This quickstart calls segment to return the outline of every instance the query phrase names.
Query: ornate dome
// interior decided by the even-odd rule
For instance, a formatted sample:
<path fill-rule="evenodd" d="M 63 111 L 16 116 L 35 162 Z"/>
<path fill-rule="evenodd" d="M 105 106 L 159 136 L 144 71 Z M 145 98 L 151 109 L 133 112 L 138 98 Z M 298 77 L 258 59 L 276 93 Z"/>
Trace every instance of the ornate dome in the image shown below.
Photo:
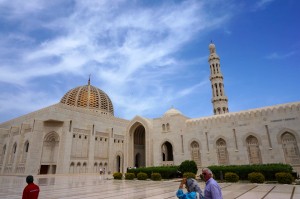
<path fill-rule="evenodd" d="M 77 87 L 67 92 L 62 98 L 60 102 L 60 103 L 65 104 L 71 106 L 80 107 L 94 110 L 99 111 L 101 111 L 101 113 L 106 114 L 114 115 L 114 112 L 113 105 L 108 95 L 104 92 L 98 88 L 91 85 L 89 80 L 88 85 L 86 85 Z"/>

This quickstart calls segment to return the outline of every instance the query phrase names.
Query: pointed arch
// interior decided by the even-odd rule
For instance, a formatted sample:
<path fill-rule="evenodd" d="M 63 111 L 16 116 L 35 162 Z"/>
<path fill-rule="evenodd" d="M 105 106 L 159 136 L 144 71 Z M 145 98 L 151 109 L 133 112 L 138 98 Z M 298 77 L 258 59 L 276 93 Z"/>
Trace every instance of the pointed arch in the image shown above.
<path fill-rule="evenodd" d="M 54 131 L 47 133 L 44 138 L 44 142 L 51 142 L 56 141 L 54 142 L 59 142 L 59 135 Z"/>
<path fill-rule="evenodd" d="M 1 156 L 0 163 L 1 165 L 3 163 L 6 151 L 6 143 L 3 147 Z"/>
<path fill-rule="evenodd" d="M 170 124 L 168 122 L 166 125 L 166 130 L 169 131 L 170 131 Z"/>
<path fill-rule="evenodd" d="M 190 143 L 191 159 L 194 160 L 196 163 L 198 168 L 200 168 L 202 163 L 201 164 L 201 159 L 200 146 L 199 142 L 195 140 L 194 140 Z"/>
<path fill-rule="evenodd" d="M 82 166 L 82 173 L 87 173 L 87 163 L 85 161 Z"/>
<path fill-rule="evenodd" d="M 43 165 L 57 165 L 59 148 L 59 136 L 55 131 L 51 131 L 45 135 L 43 145 L 41 163 Z"/>
<path fill-rule="evenodd" d="M 29 151 L 29 142 L 30 141 L 26 140 L 23 147 L 23 151 L 21 161 L 22 163 L 26 163 L 27 156 Z"/>
<path fill-rule="evenodd" d="M 96 161 L 94 164 L 93 171 L 94 173 L 98 173 L 98 163 Z"/>
<path fill-rule="evenodd" d="M 219 138 L 216 142 L 217 150 L 217 154 L 219 165 L 228 165 L 229 163 L 229 158 L 228 154 L 226 141 L 222 138 Z"/>
<path fill-rule="evenodd" d="M 247 149 L 248 153 L 249 161 L 250 164 L 261 164 L 262 162 L 261 153 L 260 151 L 258 139 L 255 136 L 251 135 L 246 138 Z"/>
<path fill-rule="evenodd" d="M 11 151 L 9 164 L 13 164 L 16 156 L 17 147 L 17 143 L 15 142 L 12 147 Z"/>
<path fill-rule="evenodd" d="M 161 146 L 161 150 L 163 165 L 173 165 L 174 158 L 173 157 L 173 148 L 172 144 L 168 141 L 165 141 Z"/>
<path fill-rule="evenodd" d="M 151 146 L 150 145 L 149 131 L 150 126 L 152 126 L 151 122 L 147 119 L 139 116 L 135 116 L 128 125 L 126 129 L 126 133 L 129 139 L 128 140 L 128 150 L 124 158 L 126 161 L 126 167 L 134 167 L 135 161 L 135 156 L 137 152 L 137 148 L 135 148 L 134 139 L 135 130 L 140 126 L 144 127 L 144 131 L 145 143 L 143 147 L 142 147 L 144 151 L 141 155 L 142 160 L 142 164 L 146 166 L 149 165 L 152 161 L 152 156 L 149 155 Z"/>
<path fill-rule="evenodd" d="M 149 157 L 147 160 L 147 151 L 149 154 L 149 139 L 147 139 L 148 135 L 147 132 L 149 132 L 149 122 L 145 119 L 138 116 L 134 118 L 134 120 L 130 122 L 130 124 L 127 128 L 127 134 L 129 138 L 128 143 L 128 154 L 127 152 L 128 157 L 126 158 L 128 162 L 127 161 L 127 166 L 134 167 L 143 167 L 147 166 L 147 162 L 146 161 L 150 162 L 152 157 L 148 156 Z"/>
<path fill-rule="evenodd" d="M 166 130 L 165 124 L 162 124 L 162 131 L 165 132 Z"/>
<path fill-rule="evenodd" d="M 75 167 L 75 163 L 73 162 L 71 162 L 69 170 L 69 173 L 74 173 L 75 172 L 74 167 Z"/>
<path fill-rule="evenodd" d="M 116 154 L 115 159 L 115 170 L 116 172 L 120 172 L 123 173 L 124 171 L 124 156 L 122 152 L 120 151 L 119 150 Z"/>
<path fill-rule="evenodd" d="M 282 145 L 283 150 L 286 162 L 287 163 L 293 165 L 299 165 L 300 163 L 300 156 L 299 149 L 297 143 L 296 137 L 291 133 L 287 131 L 281 135 L 281 139 Z"/>
<path fill-rule="evenodd" d="M 77 162 L 76 169 L 76 173 L 81 173 L 81 163 L 79 162 Z"/>

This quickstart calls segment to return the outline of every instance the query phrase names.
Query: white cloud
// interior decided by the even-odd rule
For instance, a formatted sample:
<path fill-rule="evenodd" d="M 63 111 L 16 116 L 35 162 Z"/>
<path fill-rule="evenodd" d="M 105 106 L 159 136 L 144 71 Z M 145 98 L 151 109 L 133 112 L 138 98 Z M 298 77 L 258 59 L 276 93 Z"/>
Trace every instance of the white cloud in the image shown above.
<path fill-rule="evenodd" d="M 254 11 L 264 9 L 274 1 L 275 0 L 260 0 L 257 2 L 256 3 L 254 7 Z"/>
<path fill-rule="evenodd" d="M 21 87 L 22 92 L 2 92 L 1 96 L 0 97 L 0 111 L 1 113 L 0 120 L 9 119 L 5 117 L 7 116 L 5 115 L 13 115 L 14 117 L 19 116 L 14 114 L 16 112 L 24 114 L 40 109 L 53 104 L 57 103 L 57 100 L 52 97 L 50 93 L 44 92 L 40 92 L 32 91 L 25 87 Z"/>
<path fill-rule="evenodd" d="M 0 81 L 14 85 L 39 84 L 36 78 L 55 76 L 61 74 L 75 77 L 90 74 L 96 74 L 99 84 L 109 91 L 114 103 L 123 109 L 125 116 L 131 112 L 138 113 L 154 107 L 157 102 L 162 100 L 161 96 L 164 96 L 162 104 L 190 94 L 193 90 L 202 85 L 191 85 L 181 91 L 174 91 L 165 80 L 171 81 L 181 76 L 181 72 L 191 61 L 177 58 L 173 55 L 180 51 L 186 43 L 190 41 L 203 30 L 217 28 L 229 19 L 229 12 L 222 12 L 214 16 L 207 12 L 205 4 L 198 1 L 184 1 L 176 4 L 171 1 L 152 7 L 144 7 L 131 1 L 103 1 L 91 0 L 70 2 L 71 8 L 66 13 L 62 12 L 55 16 L 55 12 L 59 7 L 60 0 L 55 2 L 33 0 L 29 2 L 13 1 L 5 1 L 1 0 L 0 4 L 9 10 L 7 20 L 21 21 L 15 29 L 9 30 L 11 36 L 0 41 L 0 56 L 11 57 L 0 64 Z M 26 97 L 27 103 L 31 103 L 30 98 Z M 40 20 L 41 15 L 46 20 Z M 25 96 L 31 92 L 25 91 Z M 18 40 L 23 43 L 13 42 Z M 34 20 L 34 26 L 30 26 Z M 44 89 L 42 84 L 40 90 Z"/>
<path fill-rule="evenodd" d="M 269 54 L 271 55 L 266 56 L 266 58 L 271 60 L 278 59 L 285 59 L 290 57 L 296 54 L 296 52 L 294 51 L 289 52 L 284 54 L 279 54 L 276 52 Z"/>

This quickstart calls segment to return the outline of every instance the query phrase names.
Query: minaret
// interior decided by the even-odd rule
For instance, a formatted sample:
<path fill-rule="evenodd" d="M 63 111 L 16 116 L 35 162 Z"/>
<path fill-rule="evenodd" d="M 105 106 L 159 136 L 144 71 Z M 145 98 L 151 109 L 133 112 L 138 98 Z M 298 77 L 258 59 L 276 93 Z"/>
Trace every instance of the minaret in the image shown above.
<path fill-rule="evenodd" d="M 208 61 L 210 65 L 210 78 L 212 90 L 212 97 L 213 111 L 215 115 L 221 114 L 229 112 L 228 107 L 228 99 L 225 93 L 223 81 L 223 76 L 221 72 L 220 65 L 220 59 L 216 52 L 216 50 L 215 46 L 212 42 L 209 46 L 210 54 L 208 60 Z"/>

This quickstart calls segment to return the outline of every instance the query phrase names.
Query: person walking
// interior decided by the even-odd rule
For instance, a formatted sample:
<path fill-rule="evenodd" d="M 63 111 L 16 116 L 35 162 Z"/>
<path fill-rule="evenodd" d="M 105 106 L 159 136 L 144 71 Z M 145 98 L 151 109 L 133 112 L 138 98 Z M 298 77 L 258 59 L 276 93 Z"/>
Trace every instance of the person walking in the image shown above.
<path fill-rule="evenodd" d="M 185 179 L 187 178 L 183 178 L 180 183 L 178 191 L 176 193 L 177 198 L 182 199 L 202 199 L 202 191 L 199 186 L 196 180 L 191 178 Z M 187 193 L 184 193 L 183 190 L 183 186 L 184 184 L 187 190 Z"/>
<path fill-rule="evenodd" d="M 205 169 L 202 169 L 202 175 L 204 179 L 206 184 L 204 192 L 204 195 L 205 199 L 223 199 L 221 189 L 217 182 L 212 178 L 212 174 L 213 175 L 211 170 L 207 168 L 203 168 Z"/>
<path fill-rule="evenodd" d="M 22 199 L 38 199 L 38 196 L 40 191 L 39 186 L 33 183 L 34 180 L 32 175 L 28 175 L 26 178 L 26 181 L 28 185 L 24 188 L 23 192 Z"/>

